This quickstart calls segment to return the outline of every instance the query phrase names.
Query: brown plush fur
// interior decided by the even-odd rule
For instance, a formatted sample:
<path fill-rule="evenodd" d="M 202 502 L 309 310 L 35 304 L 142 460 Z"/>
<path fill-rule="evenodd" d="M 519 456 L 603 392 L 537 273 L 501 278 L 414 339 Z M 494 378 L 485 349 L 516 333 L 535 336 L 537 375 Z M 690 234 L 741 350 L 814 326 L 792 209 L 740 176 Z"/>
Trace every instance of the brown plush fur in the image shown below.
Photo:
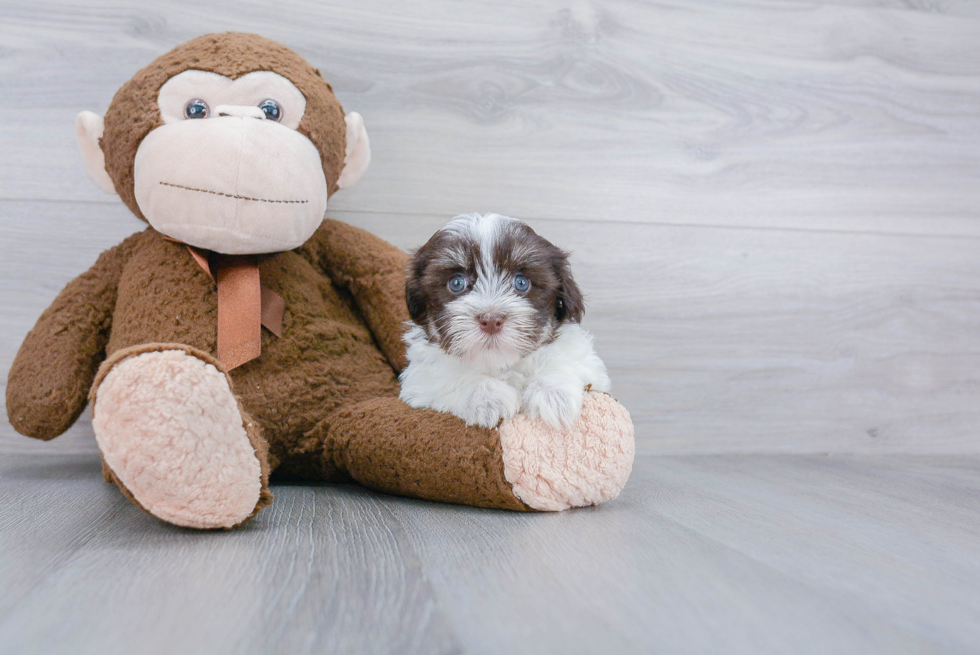
<path fill-rule="evenodd" d="M 453 416 L 411 408 L 397 400 L 397 373 L 405 363 L 400 331 L 408 316 L 402 297 L 407 254 L 362 230 L 329 219 L 301 249 L 260 257 L 261 282 L 285 299 L 282 338 L 263 330 L 262 356 L 228 373 L 245 416 L 254 419 L 261 444 L 256 450 L 265 469 L 330 480 L 354 479 L 375 489 L 449 502 L 514 509 L 528 509 L 513 494 L 504 478 L 499 438 L 494 431 L 469 427 Z M 103 254 L 90 271 L 71 282 L 42 316 L 21 347 L 8 377 L 7 410 L 17 431 L 42 439 L 52 439 L 70 426 L 83 408 L 101 361 L 108 356 L 99 373 L 100 380 L 114 363 L 137 352 L 180 348 L 224 370 L 215 357 L 217 296 L 214 284 L 183 247 L 149 228 Z"/>
<path fill-rule="evenodd" d="M 366 232 L 328 219 L 302 247 L 292 251 L 258 256 L 262 283 L 286 301 L 281 338 L 263 330 L 261 356 L 228 373 L 250 438 L 263 467 L 263 493 L 256 511 L 272 499 L 265 482 L 272 469 L 330 480 L 354 479 L 377 489 L 443 501 L 525 510 L 504 477 L 499 436 L 495 431 L 468 427 L 456 417 L 411 408 L 398 401 L 397 372 L 406 364 L 401 335 L 408 315 L 404 300 L 405 253 Z M 12 426 L 26 435 L 48 440 L 68 429 L 83 409 L 91 387 L 118 361 L 142 352 L 178 348 L 224 370 L 216 356 L 217 295 L 214 283 L 185 249 L 149 227 L 101 255 L 91 269 L 70 283 L 42 315 L 23 343 L 7 378 L 7 408 Z M 161 120 L 156 102 L 158 89 L 169 77 L 188 69 L 210 70 L 233 78 L 255 70 L 272 70 L 290 78 L 307 98 L 307 110 L 298 128 L 318 147 L 329 188 L 334 190 L 344 160 L 345 130 L 343 110 L 318 72 L 288 48 L 254 35 L 206 35 L 174 49 L 140 72 L 119 90 L 105 118 L 104 150 L 107 170 L 124 202 L 142 218 L 133 194 L 133 160 L 140 142 Z M 110 469 L 105 477 L 119 482 Z M 97 410 L 97 388 L 91 392 Z"/>

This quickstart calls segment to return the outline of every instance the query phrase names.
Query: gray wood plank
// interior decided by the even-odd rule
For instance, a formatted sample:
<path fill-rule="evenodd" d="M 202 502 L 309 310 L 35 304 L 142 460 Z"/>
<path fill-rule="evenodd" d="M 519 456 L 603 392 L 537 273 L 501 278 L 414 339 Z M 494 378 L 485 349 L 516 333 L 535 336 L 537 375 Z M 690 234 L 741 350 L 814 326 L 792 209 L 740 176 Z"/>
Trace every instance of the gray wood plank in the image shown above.
<path fill-rule="evenodd" d="M 980 453 L 980 260 L 975 239 L 798 231 L 536 220 L 531 225 L 572 253 L 573 271 L 588 297 L 585 325 L 595 333 L 597 350 L 610 368 L 615 394 L 633 414 L 640 453 L 781 452 L 859 452 Z M 86 203 L 0 201 L 0 214 L 9 254 L 0 261 L 0 292 L 9 309 L 0 316 L 0 368 L 6 373 L 24 335 L 64 283 L 87 268 L 99 251 L 144 225 L 118 206 Z M 330 214 L 367 229 L 405 248 L 417 247 L 449 218 L 334 211 Z M 0 424 L 0 450 L 36 452 L 96 452 L 87 418 L 63 438 L 39 444 L 14 434 L 5 417 Z"/>
<path fill-rule="evenodd" d="M 903 512 L 906 504 L 876 497 L 842 513 L 829 495 L 820 503 L 784 501 L 785 514 L 771 515 L 768 508 L 783 493 L 797 501 L 792 478 L 798 468 L 809 468 L 814 458 L 737 457 L 641 459 L 620 501 L 591 510 L 530 519 L 516 532 L 482 516 L 441 508 L 439 519 L 449 524 L 434 534 L 430 507 L 398 507 L 436 588 L 472 652 L 563 652 L 766 653 L 970 652 L 976 642 L 974 625 L 980 614 L 976 593 L 963 597 L 977 579 L 976 555 L 960 548 L 956 560 L 922 551 L 921 545 L 980 545 L 975 527 L 934 531 L 935 522 L 908 521 L 901 540 L 879 539 L 879 522 L 864 522 L 865 514 Z M 878 557 L 912 560 L 904 570 L 879 565 L 862 570 L 869 557 L 859 548 L 847 548 L 849 541 L 876 541 Z M 782 474 L 771 499 L 750 492 L 759 473 L 772 470 Z M 876 478 L 878 459 L 839 471 L 839 477 Z M 809 548 L 802 551 L 794 523 L 802 523 L 829 515 L 811 529 Z M 494 631 L 481 617 L 500 615 L 510 630 Z M 708 468 L 724 480 L 720 483 L 686 473 Z M 934 493 L 910 501 L 912 508 L 923 502 L 950 502 Z M 929 480 L 943 482 L 943 463 L 931 467 Z M 952 502 L 968 500 L 975 488 L 959 489 Z M 725 515 L 723 526 L 711 523 L 718 514 Z M 723 484 L 726 494 L 718 496 L 711 492 Z M 833 464 L 820 469 L 833 478 Z M 840 573 L 861 570 L 856 579 Z M 905 579 L 912 566 L 915 580 Z M 928 586 L 921 606 L 916 602 Z"/>
<path fill-rule="evenodd" d="M 276 503 L 242 531 L 201 533 L 168 527 L 140 512 L 100 479 L 97 459 L 11 455 L 0 459 L 0 638 L 5 653 L 242 652 L 795 653 L 969 653 L 975 650 L 980 622 L 980 458 L 957 456 L 737 456 L 640 457 L 621 498 L 600 507 L 554 514 L 519 514 L 450 506 L 379 495 L 347 485 L 275 485 Z"/>
<path fill-rule="evenodd" d="M 163 524 L 129 504 L 113 487 L 101 481 L 98 460 L 46 457 L 39 459 L 6 458 L 0 470 L 0 590 L 0 642 L 4 653 L 70 652 L 75 653 L 213 653 L 220 652 L 459 653 L 452 627 L 435 601 L 419 561 L 382 498 L 361 489 L 279 485 L 275 503 L 259 519 L 234 532 L 184 530 Z"/>
<path fill-rule="evenodd" d="M 980 599 L 976 583 L 980 570 L 980 479 L 975 458 L 964 460 L 936 458 L 877 458 L 847 456 L 824 458 L 702 458 L 672 462 L 655 479 L 637 480 L 657 497 L 651 504 L 656 512 L 776 570 L 811 589 L 826 591 L 833 606 L 862 605 L 872 616 L 883 617 L 922 640 L 932 642 L 949 651 L 973 652 L 980 643 Z"/>
<path fill-rule="evenodd" d="M 115 90 L 140 66 L 175 45 L 206 31 L 233 29 L 259 32 L 295 47 L 330 77 L 346 107 L 364 114 L 375 151 L 373 167 L 361 185 L 337 196 L 335 209 L 430 214 L 490 209 L 530 217 L 668 223 L 977 235 L 980 162 L 980 18 L 971 3 L 764 3 L 748 0 L 718 4 L 693 2 L 455 2 L 439 0 L 407 4 L 390 0 L 276 4 L 220 1 L 204 7 L 195 2 L 44 2 L 17 0 L 0 6 L 1 73 L 10 111 L 0 128 L 5 155 L 0 165 L 0 198 L 104 199 L 85 177 L 74 151 L 73 118 L 82 109 L 104 111 Z"/>
<path fill-rule="evenodd" d="M 0 365 L 6 371 L 22 336 L 60 287 L 124 234 L 141 225 L 87 182 L 74 152 L 71 117 L 82 107 L 101 109 L 137 64 L 198 32 L 217 28 L 254 29 L 295 46 L 334 78 L 340 96 L 368 116 L 376 152 L 375 169 L 360 187 L 333 200 L 330 213 L 411 247 L 458 210 L 497 209 L 530 219 L 555 241 L 576 251 L 576 270 L 593 302 L 587 321 L 613 371 L 619 396 L 636 417 L 641 452 L 828 451 L 873 452 L 977 452 L 977 289 L 972 240 L 874 237 L 876 233 L 976 235 L 978 146 L 976 10 L 968 3 L 781 5 L 737 1 L 719 9 L 694 4 L 590 3 L 449 3 L 433 0 L 425 7 L 293 4 L 285 11 L 239 2 L 232 13 L 186 4 L 7 3 L 0 7 L 4 88 L 17 110 L 0 128 L 5 155 L 0 164 L 0 196 L 45 199 L 45 203 L 0 202 L 3 260 Z M 86 420 L 54 444 L 28 443 L 0 423 L 0 449 L 36 452 L 94 452 Z M 793 229 L 733 229 L 749 225 Z"/>

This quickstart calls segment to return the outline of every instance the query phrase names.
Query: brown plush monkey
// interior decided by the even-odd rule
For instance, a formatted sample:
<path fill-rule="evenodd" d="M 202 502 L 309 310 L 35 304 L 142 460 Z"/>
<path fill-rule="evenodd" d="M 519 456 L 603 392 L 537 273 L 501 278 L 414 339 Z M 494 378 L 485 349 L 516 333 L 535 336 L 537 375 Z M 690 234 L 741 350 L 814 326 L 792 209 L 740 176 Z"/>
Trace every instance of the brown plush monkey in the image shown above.
<path fill-rule="evenodd" d="M 228 33 L 203 36 L 175 48 L 132 77 L 116 94 L 104 120 L 86 111 L 78 117 L 79 144 L 90 175 L 104 189 L 117 194 L 149 227 L 102 254 L 92 268 L 69 284 L 39 319 L 21 347 L 7 379 L 7 409 L 12 426 L 26 435 L 48 440 L 67 430 L 90 400 L 105 476 L 148 513 L 173 524 L 199 528 L 228 528 L 245 522 L 272 499 L 267 480 L 273 470 L 324 480 L 353 479 L 379 491 L 494 508 L 555 510 L 601 502 L 617 495 L 628 477 L 633 459 L 633 427 L 625 410 L 606 394 L 588 394 L 582 415 L 573 430 L 559 432 L 519 414 L 494 430 L 469 427 L 453 416 L 411 408 L 398 401 L 397 373 L 403 365 L 404 271 L 407 255 L 369 233 L 323 217 L 328 194 L 354 183 L 367 168 L 371 154 L 361 118 L 344 112 L 320 73 L 290 49 L 255 35 Z"/>

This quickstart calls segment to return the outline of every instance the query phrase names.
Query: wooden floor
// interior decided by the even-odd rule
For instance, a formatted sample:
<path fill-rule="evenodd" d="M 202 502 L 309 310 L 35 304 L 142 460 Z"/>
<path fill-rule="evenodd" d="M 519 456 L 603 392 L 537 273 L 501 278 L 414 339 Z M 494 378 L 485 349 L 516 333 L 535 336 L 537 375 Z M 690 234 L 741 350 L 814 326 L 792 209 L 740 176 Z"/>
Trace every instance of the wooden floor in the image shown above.
<path fill-rule="evenodd" d="M 355 486 L 276 485 L 274 505 L 242 530 L 204 533 L 174 528 L 136 510 L 112 486 L 101 482 L 97 458 L 14 456 L 0 462 L 0 570 L 5 588 L 0 600 L 0 652 L 9 653 L 458 653 L 975 653 L 980 643 L 980 558 L 976 555 L 980 533 L 980 457 L 738 455 L 641 457 L 624 495 L 607 506 L 548 515 L 526 515 L 381 496 Z"/>
<path fill-rule="evenodd" d="M 342 103 L 364 116 L 375 154 L 371 169 L 359 185 L 332 198 L 328 215 L 359 225 L 407 249 L 417 246 L 456 212 L 492 210 L 517 216 L 566 249 L 589 302 L 585 322 L 637 427 L 638 460 L 622 498 L 601 507 L 552 515 L 516 515 L 381 496 L 352 486 L 278 484 L 275 503 L 244 530 L 201 534 L 167 527 L 140 513 L 101 479 L 89 418 L 52 443 L 33 443 L 0 421 L 0 653 L 434 652 L 977 653 L 980 640 L 980 4 L 967 0 L 836 0 L 786 1 L 390 0 L 160 2 L 7 0 L 0 5 L 0 249 L 0 368 L 5 374 L 24 335 L 61 287 L 142 223 L 87 179 L 75 149 L 74 116 L 83 109 L 104 112 L 116 89 L 140 67 L 178 43 L 208 31 L 255 31 L 296 48 L 331 80 Z"/>

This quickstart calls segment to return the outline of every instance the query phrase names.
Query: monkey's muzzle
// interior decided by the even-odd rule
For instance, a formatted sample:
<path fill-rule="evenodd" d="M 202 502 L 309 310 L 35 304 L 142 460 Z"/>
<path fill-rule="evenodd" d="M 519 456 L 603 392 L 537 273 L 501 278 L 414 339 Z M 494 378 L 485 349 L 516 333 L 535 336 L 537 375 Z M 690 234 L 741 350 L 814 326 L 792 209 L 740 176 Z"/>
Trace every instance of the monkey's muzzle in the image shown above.
<path fill-rule="evenodd" d="M 327 201 L 327 183 L 316 147 L 305 135 L 270 120 L 258 120 L 252 117 L 221 116 L 204 120 L 190 120 L 166 124 L 153 130 L 141 143 L 135 157 L 134 170 L 136 199 L 141 211 L 152 226 L 163 234 L 193 246 L 227 254 L 255 254 L 290 250 L 303 244 L 321 224 Z"/>

